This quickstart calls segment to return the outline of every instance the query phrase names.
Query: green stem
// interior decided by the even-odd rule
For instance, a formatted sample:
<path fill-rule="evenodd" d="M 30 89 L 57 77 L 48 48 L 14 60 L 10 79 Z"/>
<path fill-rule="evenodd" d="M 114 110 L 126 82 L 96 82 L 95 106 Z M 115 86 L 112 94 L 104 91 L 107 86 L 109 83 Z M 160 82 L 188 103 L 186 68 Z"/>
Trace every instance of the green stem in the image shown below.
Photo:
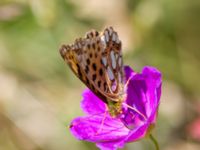
<path fill-rule="evenodd" d="M 159 150 L 159 145 L 157 141 L 151 133 L 149 136 L 151 140 L 155 146 L 156 150 Z"/>

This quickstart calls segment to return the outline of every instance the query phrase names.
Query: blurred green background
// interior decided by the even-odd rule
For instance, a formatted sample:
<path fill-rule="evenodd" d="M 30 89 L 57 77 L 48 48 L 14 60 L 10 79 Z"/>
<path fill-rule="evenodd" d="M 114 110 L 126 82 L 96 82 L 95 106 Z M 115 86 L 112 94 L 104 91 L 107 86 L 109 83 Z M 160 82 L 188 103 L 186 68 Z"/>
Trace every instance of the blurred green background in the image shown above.
<path fill-rule="evenodd" d="M 107 26 L 112 26 L 117 30 L 123 45 L 123 52 L 125 64 L 129 65 L 137 71 L 141 71 L 143 66 L 148 65 L 157 67 L 163 74 L 163 86 L 161 102 L 157 126 L 153 131 L 157 138 L 162 150 L 200 150 L 200 144 L 200 62 L 200 0 L 104 0 L 1 0 L 0 2 L 0 150 L 93 150 L 97 149 L 94 144 L 89 143 L 76 140 L 71 134 L 67 126 L 73 118 L 83 115 L 80 108 L 81 93 L 85 86 L 76 78 L 62 59 L 58 51 L 61 44 L 66 43 L 72 43 L 76 37 L 84 36 L 85 32 L 93 28 L 100 31 Z M 153 146 L 148 139 L 133 143 L 127 144 L 124 149 L 151 150 Z"/>

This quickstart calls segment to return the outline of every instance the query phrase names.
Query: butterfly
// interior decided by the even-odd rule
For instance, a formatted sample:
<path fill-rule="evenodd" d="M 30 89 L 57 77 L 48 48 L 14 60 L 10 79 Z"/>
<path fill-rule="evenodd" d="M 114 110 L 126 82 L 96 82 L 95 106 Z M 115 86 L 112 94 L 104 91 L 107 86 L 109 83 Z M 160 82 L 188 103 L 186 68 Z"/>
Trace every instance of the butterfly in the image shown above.
<path fill-rule="evenodd" d="M 120 40 L 116 31 L 111 27 L 107 27 L 101 33 L 95 30 L 91 30 L 87 32 L 84 38 L 80 38 L 76 39 L 74 43 L 70 45 L 62 45 L 60 49 L 60 53 L 65 62 L 66 62 L 77 77 L 97 96 L 103 101 L 107 104 L 109 112 L 111 116 L 116 116 L 121 113 L 121 108 L 122 102 L 125 96 L 124 87 L 124 74 L 123 67 L 122 48 L 122 44 Z"/>

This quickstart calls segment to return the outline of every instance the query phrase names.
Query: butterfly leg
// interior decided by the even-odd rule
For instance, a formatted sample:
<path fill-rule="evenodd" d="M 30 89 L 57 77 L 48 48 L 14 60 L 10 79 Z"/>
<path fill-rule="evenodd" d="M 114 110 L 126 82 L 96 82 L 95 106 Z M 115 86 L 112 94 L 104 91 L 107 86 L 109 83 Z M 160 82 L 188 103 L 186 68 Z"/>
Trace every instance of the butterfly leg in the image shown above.
<path fill-rule="evenodd" d="M 100 127 L 96 133 L 96 135 L 99 134 L 102 130 L 104 124 L 104 120 L 105 121 L 108 110 L 108 107 L 106 105 L 106 112 L 105 110 L 104 114 Z"/>
<path fill-rule="evenodd" d="M 124 86 L 125 89 L 127 89 L 129 83 L 131 78 L 133 77 L 131 75 L 126 82 Z"/>

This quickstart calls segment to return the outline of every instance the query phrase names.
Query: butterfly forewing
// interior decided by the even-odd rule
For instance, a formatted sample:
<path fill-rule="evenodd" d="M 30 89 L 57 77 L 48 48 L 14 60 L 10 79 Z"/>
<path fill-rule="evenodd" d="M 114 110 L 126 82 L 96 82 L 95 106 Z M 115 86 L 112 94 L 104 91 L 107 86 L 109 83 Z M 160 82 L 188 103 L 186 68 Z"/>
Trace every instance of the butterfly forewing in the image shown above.
<path fill-rule="evenodd" d="M 99 97 L 106 102 L 107 99 L 118 102 L 120 97 L 124 94 L 123 81 L 124 76 L 123 70 L 123 66 L 121 50 L 121 42 L 118 38 L 117 34 L 112 27 L 106 28 L 100 35 L 97 31 L 93 30 L 87 33 L 85 38 L 76 40 L 74 44 L 69 46 L 69 45 L 66 46 L 64 45 L 61 47 L 60 52 L 64 60 L 68 63 L 70 67 L 73 71 L 85 84 L 88 87 Z"/>

